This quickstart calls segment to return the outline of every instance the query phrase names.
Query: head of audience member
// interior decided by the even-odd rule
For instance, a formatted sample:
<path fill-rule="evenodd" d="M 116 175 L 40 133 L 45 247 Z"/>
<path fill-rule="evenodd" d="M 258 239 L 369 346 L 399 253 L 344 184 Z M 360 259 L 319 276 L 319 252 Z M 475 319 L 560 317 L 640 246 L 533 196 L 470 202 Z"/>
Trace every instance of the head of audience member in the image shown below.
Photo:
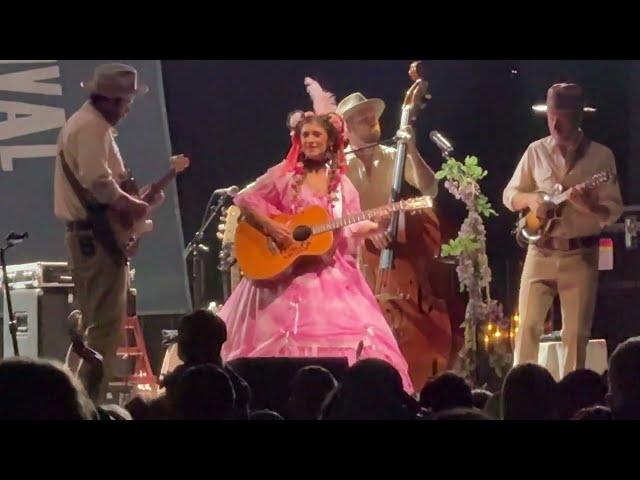
<path fill-rule="evenodd" d="M 225 322 L 217 316 L 208 310 L 201 309 L 194 312 L 181 318 L 178 327 L 178 356 L 186 365 L 196 365 L 208 363 L 213 363 L 218 365 L 222 364 L 220 353 L 223 345 L 227 338 L 227 332 Z"/>
<path fill-rule="evenodd" d="M 175 385 L 171 403 L 174 418 L 184 420 L 223 420 L 232 419 L 234 415 L 234 406 L 235 396 L 232 383 L 223 369 L 213 364 L 204 364 L 187 368 L 178 378 Z"/>
<path fill-rule="evenodd" d="M 96 411 L 79 380 L 63 365 L 57 361 L 16 357 L 0 362 L 0 420 L 84 420 L 98 418 Z"/>
<path fill-rule="evenodd" d="M 171 403 L 165 394 L 154 398 L 149 398 L 138 395 L 134 397 L 125 405 L 125 409 L 129 412 L 133 420 L 151 420 L 155 421 L 172 419 L 172 412 Z"/>
<path fill-rule="evenodd" d="M 538 365 L 529 363 L 516 366 L 506 376 L 502 390 L 502 412 L 504 420 L 550 420 L 557 419 L 557 384 L 549 372 L 544 368 Z"/>
<path fill-rule="evenodd" d="M 448 409 L 459 407 L 465 407 L 469 408 L 473 406 L 472 395 L 471 389 L 465 379 L 452 372 L 447 372 L 428 380 L 422 389 L 420 395 L 420 402 L 423 408 L 429 409 L 436 413 Z"/>
<path fill-rule="evenodd" d="M 610 357 L 608 374 L 609 384 L 609 392 L 607 396 L 607 401 L 615 419 L 634 420 L 640 420 L 640 337 L 633 337 L 620 344 Z"/>
<path fill-rule="evenodd" d="M 411 408 L 410 397 L 404 392 L 401 377 L 395 368 L 387 362 L 380 359 L 369 358 L 358 361 L 347 370 L 338 386 L 328 397 L 323 406 L 322 419 L 337 420 L 372 420 L 409 419 L 414 417 Z"/>
<path fill-rule="evenodd" d="M 610 409 L 606 407 L 599 405 L 583 408 L 579 410 L 573 415 L 572 420 L 590 421 L 597 420 L 613 420 L 613 415 Z"/>
<path fill-rule="evenodd" d="M 433 420 L 467 421 L 470 420 L 491 420 L 491 418 L 485 413 L 475 408 L 461 407 L 457 407 L 455 408 L 443 410 L 437 413 L 433 416 Z"/>
<path fill-rule="evenodd" d="M 578 410 L 591 406 L 604 404 L 607 391 L 607 387 L 600 374 L 588 369 L 580 369 L 567 374 L 558 384 L 558 413 L 559 419 L 566 420 L 571 419 Z"/>
<path fill-rule="evenodd" d="M 287 418 L 294 420 L 317 420 L 320 415 L 322 406 L 328 394 L 336 388 L 337 383 L 331 372 L 325 368 L 320 366 L 307 366 L 299 370 L 295 375 L 290 386 L 290 395 L 287 404 Z"/>

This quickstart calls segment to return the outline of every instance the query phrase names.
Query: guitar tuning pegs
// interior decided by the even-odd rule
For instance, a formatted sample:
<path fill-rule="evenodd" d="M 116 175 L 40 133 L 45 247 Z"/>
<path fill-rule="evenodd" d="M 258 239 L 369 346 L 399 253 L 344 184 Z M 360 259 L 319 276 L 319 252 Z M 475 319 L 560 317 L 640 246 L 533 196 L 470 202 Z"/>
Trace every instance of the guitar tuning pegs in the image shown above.
<path fill-rule="evenodd" d="M 224 239 L 224 234 L 222 232 L 218 232 L 216 235 L 217 239 L 221 241 Z"/>
<path fill-rule="evenodd" d="M 224 232 L 226 227 L 227 226 L 223 223 L 222 223 L 218 225 L 218 231 L 220 232 Z"/>

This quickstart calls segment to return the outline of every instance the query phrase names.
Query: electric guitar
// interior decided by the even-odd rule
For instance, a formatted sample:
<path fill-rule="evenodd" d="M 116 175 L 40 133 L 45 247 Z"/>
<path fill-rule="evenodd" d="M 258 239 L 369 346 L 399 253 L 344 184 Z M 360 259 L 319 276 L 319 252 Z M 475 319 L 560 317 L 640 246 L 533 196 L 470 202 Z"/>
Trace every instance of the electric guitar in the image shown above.
<path fill-rule="evenodd" d="M 140 237 L 153 230 L 153 222 L 149 216 L 136 220 L 127 212 L 109 208 L 106 213 L 106 219 L 117 245 L 124 255 L 129 258 L 137 252 Z M 151 205 L 151 210 L 157 206 L 151 203 L 158 193 L 165 189 L 174 178 L 189 166 L 190 160 L 181 154 L 170 158 L 171 168 L 161 179 L 151 185 L 148 191 L 143 196 L 136 182 L 129 171 L 128 178 L 121 182 L 120 187 L 124 192 Z"/>

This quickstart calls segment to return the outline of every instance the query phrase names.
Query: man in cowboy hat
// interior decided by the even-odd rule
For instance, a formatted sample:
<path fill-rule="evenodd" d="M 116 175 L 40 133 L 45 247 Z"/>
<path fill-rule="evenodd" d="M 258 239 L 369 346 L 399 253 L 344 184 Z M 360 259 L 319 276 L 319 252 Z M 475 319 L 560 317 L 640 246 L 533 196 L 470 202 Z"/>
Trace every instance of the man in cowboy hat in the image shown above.
<path fill-rule="evenodd" d="M 569 190 L 569 199 L 562 211 L 559 223 L 538 244 L 529 246 L 522 274 L 519 297 L 519 310 L 521 321 L 515 343 L 514 364 L 537 363 L 540 337 L 543 332 L 543 322 L 555 296 L 559 295 L 562 308 L 562 342 L 566 351 L 560 370 L 561 377 L 574 370 L 585 367 L 586 349 L 591 332 L 598 282 L 598 237 L 604 226 L 614 223 L 621 215 L 623 206 L 619 186 L 616 180 L 590 190 L 580 185 L 600 171 L 615 173 L 615 158 L 610 149 L 587 138 L 581 129 L 585 104 L 582 87 L 575 84 L 562 83 L 551 86 L 547 93 L 546 114 L 550 135 L 529 145 L 503 194 L 503 203 L 512 211 L 529 210 L 542 214 L 545 206 L 538 191 L 553 192 L 557 184 Z"/>
<path fill-rule="evenodd" d="M 337 107 L 337 112 L 345 119 L 350 147 L 347 154 L 348 176 L 360 194 L 362 210 L 376 207 L 388 203 L 392 186 L 396 152 L 396 148 L 380 145 L 381 131 L 379 120 L 385 108 L 383 100 L 376 98 L 367 99 L 362 93 L 356 92 L 344 98 Z M 405 181 L 424 195 L 436 196 L 438 186 L 433 171 L 422 158 L 416 147 L 415 138 L 411 126 L 398 133 L 404 137 L 407 144 L 407 160 L 405 170 Z"/>
<path fill-rule="evenodd" d="M 126 259 L 112 244 L 100 237 L 100 226 L 86 206 L 108 207 L 129 213 L 136 219 L 145 216 L 149 210 L 149 205 L 125 193 L 118 184 L 126 177 L 124 164 L 115 140 L 115 125 L 128 114 L 135 96 L 147 93 L 149 87 L 137 84 L 137 72 L 133 67 L 122 64 L 105 64 L 97 67 L 92 78 L 80 84 L 90 98 L 68 120 L 59 135 L 54 184 L 54 211 L 56 216 L 66 223 L 66 242 L 75 285 L 75 297 L 82 311 L 88 346 L 103 356 L 103 377 L 100 389 L 86 384 L 91 377 L 88 363 L 81 364 L 78 374 L 89 391 L 96 391 L 92 399 L 98 404 L 105 400 L 108 383 L 112 376 L 113 366 L 120 337 L 121 326 L 126 316 L 128 284 L 128 271 Z"/>

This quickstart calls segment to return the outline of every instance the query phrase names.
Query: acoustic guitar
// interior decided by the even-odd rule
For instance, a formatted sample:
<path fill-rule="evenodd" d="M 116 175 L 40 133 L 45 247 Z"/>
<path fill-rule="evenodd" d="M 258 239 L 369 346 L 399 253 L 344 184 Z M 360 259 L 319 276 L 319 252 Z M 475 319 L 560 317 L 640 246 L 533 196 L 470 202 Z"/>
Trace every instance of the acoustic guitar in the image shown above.
<path fill-rule="evenodd" d="M 273 217 L 275 221 L 285 225 L 291 230 L 293 239 L 288 247 L 282 248 L 269 236 L 243 219 L 238 222 L 235 241 L 235 254 L 243 274 L 251 280 L 265 280 L 275 278 L 289 269 L 299 259 L 306 257 L 322 256 L 331 250 L 334 242 L 334 231 L 352 224 L 398 211 L 417 211 L 433 207 L 432 197 L 424 196 L 405 200 L 337 219 L 332 219 L 324 208 L 317 206 L 310 207 L 295 215 L 284 214 Z"/>

